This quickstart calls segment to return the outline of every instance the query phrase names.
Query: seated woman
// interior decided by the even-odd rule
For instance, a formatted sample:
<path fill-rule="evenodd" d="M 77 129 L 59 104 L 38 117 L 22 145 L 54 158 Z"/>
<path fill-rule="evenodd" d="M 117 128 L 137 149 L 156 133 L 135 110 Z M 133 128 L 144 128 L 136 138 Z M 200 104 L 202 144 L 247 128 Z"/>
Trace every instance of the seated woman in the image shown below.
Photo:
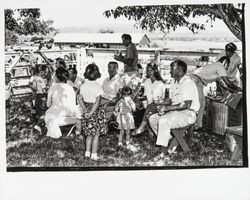
<path fill-rule="evenodd" d="M 48 109 L 45 114 L 45 121 L 48 132 L 47 131 L 47 136 L 53 137 L 54 138 L 58 138 L 62 136 L 61 129 L 60 131 L 60 126 L 63 126 L 73 124 L 79 121 L 75 116 L 76 100 L 76 96 L 73 88 L 67 84 L 66 85 L 67 78 L 68 80 L 69 75 L 68 71 L 63 67 L 58 67 L 56 70 L 55 77 L 56 83 L 52 85 L 48 91 L 47 101 L 47 105 Z"/>
<path fill-rule="evenodd" d="M 142 122 L 138 128 L 131 134 L 133 135 L 137 135 L 143 132 L 145 127 L 147 124 L 149 116 L 157 112 L 157 107 L 159 103 L 164 104 L 162 103 L 167 104 L 171 103 L 169 99 L 165 99 L 165 91 L 166 89 L 162 78 L 158 69 L 158 66 L 154 63 L 149 63 L 146 68 L 147 78 L 144 83 L 144 94 L 146 97 L 148 104 L 145 111 Z"/>

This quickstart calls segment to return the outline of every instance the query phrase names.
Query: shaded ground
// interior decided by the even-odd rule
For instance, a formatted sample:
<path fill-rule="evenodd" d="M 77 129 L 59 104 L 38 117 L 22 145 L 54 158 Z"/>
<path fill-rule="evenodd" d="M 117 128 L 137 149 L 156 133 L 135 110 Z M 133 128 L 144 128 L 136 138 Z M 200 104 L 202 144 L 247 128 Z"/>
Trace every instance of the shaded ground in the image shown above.
<path fill-rule="evenodd" d="M 7 147 L 6 151 L 7 163 L 7 167 L 97 167 L 101 166 L 108 167 L 157 166 L 160 164 L 152 160 L 159 152 L 159 147 L 155 146 L 155 138 L 151 138 L 145 133 L 140 136 L 132 138 L 132 148 L 128 149 L 124 148 L 118 149 L 117 144 L 117 132 L 112 132 L 100 138 L 100 145 L 99 152 L 100 160 L 94 161 L 84 158 L 85 144 L 84 139 L 75 136 L 69 137 L 63 137 L 59 139 L 50 138 L 33 131 L 31 108 L 28 102 L 30 100 L 26 97 L 13 102 L 11 113 L 11 120 L 7 127 L 6 136 L 6 143 Z M 205 132 L 200 132 L 191 134 L 187 141 L 191 151 L 188 153 L 183 153 L 179 148 L 176 153 L 169 155 L 163 166 L 186 166 L 190 167 L 201 166 L 242 166 L 242 158 L 238 161 L 230 161 L 231 152 L 226 145 L 224 136 L 220 136 Z"/>

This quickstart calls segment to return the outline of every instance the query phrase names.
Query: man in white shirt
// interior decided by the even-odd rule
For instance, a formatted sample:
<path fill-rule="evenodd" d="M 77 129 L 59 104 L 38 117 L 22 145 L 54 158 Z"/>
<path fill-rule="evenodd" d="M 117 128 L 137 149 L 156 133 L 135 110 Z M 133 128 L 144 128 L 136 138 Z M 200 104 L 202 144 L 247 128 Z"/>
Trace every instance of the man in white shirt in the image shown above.
<path fill-rule="evenodd" d="M 109 62 L 108 65 L 108 69 L 109 77 L 107 77 L 104 81 L 102 86 L 104 93 L 102 96 L 101 104 L 108 102 L 113 100 L 114 104 L 116 102 L 116 98 L 118 93 L 121 88 L 125 85 L 123 80 L 118 73 L 118 63 L 116 62 Z"/>
<path fill-rule="evenodd" d="M 174 79 L 171 83 L 169 92 L 169 96 L 172 101 L 172 105 L 164 105 L 159 108 L 159 114 L 154 114 L 149 118 L 149 122 L 152 129 L 157 136 L 156 144 L 162 147 L 162 151 L 158 158 L 162 158 L 165 156 L 166 150 L 170 153 L 174 152 L 176 148 L 171 149 L 167 149 L 171 136 L 171 129 L 185 127 L 189 125 L 194 124 L 196 120 L 196 113 L 198 112 L 200 105 L 199 101 L 197 88 L 194 82 L 186 75 L 187 67 L 186 63 L 180 60 L 177 60 L 171 63 L 171 75 Z"/>

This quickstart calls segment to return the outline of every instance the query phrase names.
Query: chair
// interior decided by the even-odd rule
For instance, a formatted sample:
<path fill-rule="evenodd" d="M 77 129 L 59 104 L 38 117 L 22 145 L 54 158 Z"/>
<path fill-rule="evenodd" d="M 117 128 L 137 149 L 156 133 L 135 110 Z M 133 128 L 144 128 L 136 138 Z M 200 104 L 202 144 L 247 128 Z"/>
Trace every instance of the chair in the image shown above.
<path fill-rule="evenodd" d="M 66 118 L 62 121 L 61 121 L 59 126 L 62 132 L 66 132 L 66 137 L 69 137 L 72 133 L 74 129 L 76 126 L 77 122 L 77 118 L 73 117 L 68 117 Z"/>
<path fill-rule="evenodd" d="M 71 127 L 66 136 L 67 137 L 69 137 L 73 131 L 76 126 L 76 124 L 71 124 L 73 125 L 68 125 L 66 126 L 71 126 Z"/>
<path fill-rule="evenodd" d="M 173 148 L 178 146 L 179 144 L 180 146 L 184 152 L 189 152 L 190 150 L 189 146 L 188 146 L 184 137 L 185 137 L 186 133 L 190 134 L 192 133 L 194 128 L 193 125 L 189 125 L 191 126 L 187 126 L 182 128 L 171 129 L 171 133 L 173 136 L 173 138 L 168 148 L 169 149 L 173 149 Z"/>

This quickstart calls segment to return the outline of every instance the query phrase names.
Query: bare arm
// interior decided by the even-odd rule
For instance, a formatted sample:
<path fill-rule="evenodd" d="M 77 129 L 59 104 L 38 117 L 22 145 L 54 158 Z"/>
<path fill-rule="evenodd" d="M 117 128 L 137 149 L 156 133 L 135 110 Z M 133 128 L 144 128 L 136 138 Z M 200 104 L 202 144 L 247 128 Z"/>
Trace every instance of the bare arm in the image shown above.
<path fill-rule="evenodd" d="M 85 105 L 84 102 L 83 96 L 80 94 L 78 95 L 77 96 L 77 100 L 81 107 L 84 112 L 86 112 L 86 110 L 87 110 Z"/>
<path fill-rule="evenodd" d="M 100 104 L 101 96 L 98 96 L 96 99 L 96 101 L 90 112 L 85 115 L 88 117 L 90 117 L 98 108 Z"/>
<path fill-rule="evenodd" d="M 166 105 L 160 106 L 158 110 L 162 112 L 166 112 L 170 111 L 181 110 L 189 109 L 191 105 L 192 101 L 193 100 L 188 100 L 186 101 L 185 101 L 181 103 L 174 105 Z"/>
<path fill-rule="evenodd" d="M 131 99 L 129 100 L 129 104 L 133 112 L 135 112 L 136 108 L 136 106 L 135 102 Z"/>
<path fill-rule="evenodd" d="M 115 55 L 114 58 L 116 60 L 125 63 L 123 64 L 131 65 L 133 63 L 133 59 L 129 58 L 130 59 L 125 59 L 124 56 L 120 55 L 119 56 Z"/>
<path fill-rule="evenodd" d="M 33 92 L 35 92 L 37 87 L 37 84 L 35 80 L 33 80 L 33 81 L 29 83 L 29 87 L 31 88 Z"/>
<path fill-rule="evenodd" d="M 48 92 L 47 100 L 46 104 L 47 108 L 51 107 L 52 103 L 52 98 L 50 88 Z"/>
<path fill-rule="evenodd" d="M 220 78 L 218 81 L 221 85 L 223 87 L 227 90 L 231 92 L 234 92 L 241 91 L 241 88 L 240 88 L 231 82 L 228 78 L 229 77 L 223 76 L 221 80 Z"/>

